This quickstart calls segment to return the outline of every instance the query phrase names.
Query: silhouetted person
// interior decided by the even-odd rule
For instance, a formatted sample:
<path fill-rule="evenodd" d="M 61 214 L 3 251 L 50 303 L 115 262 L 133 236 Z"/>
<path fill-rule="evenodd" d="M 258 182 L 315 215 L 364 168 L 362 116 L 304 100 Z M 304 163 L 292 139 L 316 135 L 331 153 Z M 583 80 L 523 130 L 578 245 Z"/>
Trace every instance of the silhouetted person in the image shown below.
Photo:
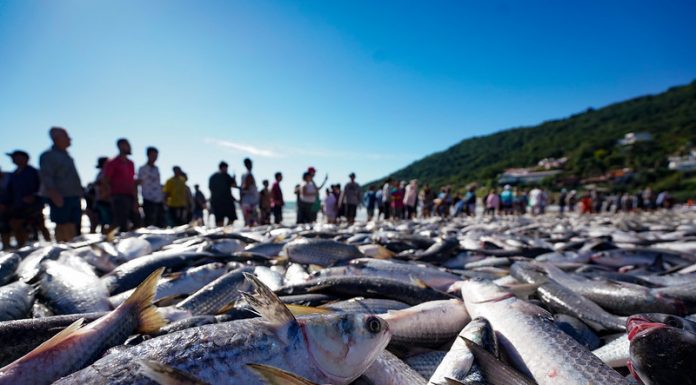
<path fill-rule="evenodd" d="M 285 204 L 282 191 L 280 187 L 280 183 L 283 178 L 282 174 L 279 172 L 275 172 L 275 181 L 272 186 L 271 191 L 271 206 L 275 224 L 281 224 L 283 217 L 283 208 Z"/>
<path fill-rule="evenodd" d="M 224 226 L 226 217 L 228 221 L 227 225 L 232 225 L 237 218 L 235 206 L 235 202 L 231 189 L 237 186 L 234 176 L 228 175 L 228 165 L 225 161 L 219 163 L 219 170 L 209 178 L 210 202 L 210 206 L 215 219 L 216 226 Z"/>
<path fill-rule="evenodd" d="M 259 194 L 255 179 L 252 173 L 252 161 L 248 158 L 244 158 L 244 165 L 246 169 L 246 173 L 243 174 L 240 180 L 240 204 L 246 226 L 252 226 L 256 224 L 257 220 L 257 210 L 259 203 Z"/>
<path fill-rule="evenodd" d="M 263 188 L 259 193 L 259 204 L 260 220 L 261 224 L 270 224 L 271 210 L 271 193 L 268 188 L 269 184 L 268 180 L 263 180 L 262 183 Z"/>
<path fill-rule="evenodd" d="M 43 215 L 41 212 L 43 205 L 38 196 L 38 192 L 40 187 L 40 180 L 38 170 L 28 164 L 29 160 L 29 155 L 24 151 L 16 150 L 9 154 L 17 168 L 10 176 L 6 191 L 5 199 L 3 203 L 8 209 L 9 222 L 16 241 L 16 247 L 21 248 L 26 244 L 29 237 L 27 231 L 28 226 L 40 231 L 46 240 L 50 240 L 50 235 L 45 227 Z"/>
<path fill-rule="evenodd" d="M 358 205 L 362 202 L 362 191 L 360 185 L 355 182 L 355 173 L 350 172 L 349 176 L 350 180 L 344 187 L 339 199 L 339 206 L 343 206 L 345 209 L 345 215 L 348 223 L 353 223 L 355 219 Z"/>
<path fill-rule="evenodd" d="M 82 185 L 72 157 L 68 154 L 67 149 L 71 144 L 71 139 L 65 129 L 58 127 L 54 127 L 48 132 L 54 145 L 40 156 L 40 176 L 41 182 L 40 195 L 47 198 L 51 209 L 50 219 L 56 224 L 55 231 L 55 239 L 59 242 L 66 242 L 78 235 L 81 218 L 81 199 L 83 192 Z"/>
<path fill-rule="evenodd" d="M 203 215 L 204 211 L 207 207 L 207 201 L 205 196 L 201 190 L 198 184 L 194 184 L 194 200 L 193 221 L 199 224 L 203 222 Z"/>

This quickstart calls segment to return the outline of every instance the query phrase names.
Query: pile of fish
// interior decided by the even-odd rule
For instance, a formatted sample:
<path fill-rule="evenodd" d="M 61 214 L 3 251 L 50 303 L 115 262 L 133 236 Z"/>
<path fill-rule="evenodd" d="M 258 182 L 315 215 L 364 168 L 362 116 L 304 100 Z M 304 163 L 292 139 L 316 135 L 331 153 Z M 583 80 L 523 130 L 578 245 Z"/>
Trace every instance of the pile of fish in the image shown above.
<path fill-rule="evenodd" d="M 67 244 L 32 245 L 0 257 L 0 385 L 43 384 L 356 384 L 397 385 L 426 384 L 509 385 L 526 384 L 603 385 L 635 383 L 649 385 L 696 384 L 696 211 L 682 210 L 608 216 L 461 218 L 286 227 L 266 226 L 246 229 L 182 227 L 166 230 L 147 228 L 113 237 L 84 235 Z"/>

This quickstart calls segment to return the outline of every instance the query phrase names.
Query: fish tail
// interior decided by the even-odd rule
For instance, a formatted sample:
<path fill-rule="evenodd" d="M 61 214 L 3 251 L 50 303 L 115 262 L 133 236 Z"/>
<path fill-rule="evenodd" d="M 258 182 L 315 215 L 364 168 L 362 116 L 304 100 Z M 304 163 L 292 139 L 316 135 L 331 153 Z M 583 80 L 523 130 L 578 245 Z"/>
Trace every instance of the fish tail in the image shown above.
<path fill-rule="evenodd" d="M 138 319 L 138 332 L 147 334 L 157 332 L 160 328 L 166 324 L 165 320 L 153 304 L 156 292 L 157 283 L 165 268 L 159 268 L 144 280 L 135 290 L 131 295 L 121 306 L 135 308 Z"/>

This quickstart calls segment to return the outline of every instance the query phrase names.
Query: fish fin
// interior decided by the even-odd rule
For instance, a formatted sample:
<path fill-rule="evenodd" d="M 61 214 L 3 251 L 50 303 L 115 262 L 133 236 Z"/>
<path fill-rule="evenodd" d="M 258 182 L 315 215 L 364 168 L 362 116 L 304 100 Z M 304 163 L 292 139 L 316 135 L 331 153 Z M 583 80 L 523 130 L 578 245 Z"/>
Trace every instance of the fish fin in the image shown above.
<path fill-rule="evenodd" d="M 429 289 L 430 287 L 421 279 L 411 276 L 410 277 L 410 283 L 413 284 L 413 285 L 423 289 Z"/>
<path fill-rule="evenodd" d="M 508 285 L 501 286 L 513 293 L 516 297 L 524 299 L 528 298 L 531 295 L 544 283 L 548 280 L 544 279 L 539 282 L 533 283 L 514 284 Z"/>
<path fill-rule="evenodd" d="M 154 304 L 159 307 L 163 307 L 177 304 L 178 303 L 187 297 L 184 295 L 168 295 L 170 296 L 165 296 L 153 302 L 153 304 Z"/>
<path fill-rule="evenodd" d="M 286 306 L 291 312 L 294 316 L 298 316 L 318 314 L 330 314 L 335 312 L 334 310 L 317 307 L 307 306 L 292 304 L 286 304 Z"/>
<path fill-rule="evenodd" d="M 32 358 L 34 356 L 51 349 L 55 347 L 63 342 L 81 328 L 84 322 L 84 318 L 80 318 L 61 331 L 32 350 L 21 358 L 22 359 Z"/>
<path fill-rule="evenodd" d="M 493 384 L 523 384 L 532 385 L 536 383 L 507 364 L 497 358 L 491 353 L 484 348 L 463 336 L 459 336 L 465 343 L 470 352 L 471 352 L 487 380 Z"/>
<path fill-rule="evenodd" d="M 106 237 L 106 241 L 112 243 L 114 242 L 116 234 L 118 233 L 118 227 L 114 227 L 114 228 L 107 232 Z"/>
<path fill-rule="evenodd" d="M 164 277 L 162 277 L 167 279 L 170 281 L 174 281 L 181 278 L 183 276 L 183 272 L 173 272 L 166 275 L 168 276 Z"/>
<path fill-rule="evenodd" d="M 236 299 L 224 305 L 219 309 L 216 312 L 216 314 L 223 314 L 228 312 L 236 307 L 238 301 Z"/>
<path fill-rule="evenodd" d="M 157 361 L 143 359 L 136 361 L 141 367 L 141 373 L 158 384 L 163 385 L 176 385 L 180 384 L 195 385 L 209 385 L 208 383 L 188 373 L 170 366 L 161 363 Z"/>
<path fill-rule="evenodd" d="M 444 385 L 463 385 L 464 383 L 457 380 L 449 377 L 445 377 L 444 380 L 445 381 Z"/>
<path fill-rule="evenodd" d="M 280 326 L 289 322 L 296 322 L 295 318 L 292 313 L 284 303 L 278 298 L 276 294 L 272 291 L 252 274 L 244 272 L 243 275 L 252 284 L 254 291 L 251 293 L 241 292 L 241 294 L 247 302 L 259 315 L 272 324 Z"/>
<path fill-rule="evenodd" d="M 316 384 L 308 380 L 297 375 L 281 369 L 271 366 L 259 364 L 247 364 L 246 366 L 250 369 L 269 385 L 316 385 Z"/>
<path fill-rule="evenodd" d="M 138 332 L 148 334 L 156 333 L 160 328 L 166 324 L 165 320 L 153 304 L 153 300 L 155 296 L 158 281 L 165 267 L 162 267 L 150 274 L 135 290 L 131 295 L 120 307 L 136 307 L 138 316 Z"/>

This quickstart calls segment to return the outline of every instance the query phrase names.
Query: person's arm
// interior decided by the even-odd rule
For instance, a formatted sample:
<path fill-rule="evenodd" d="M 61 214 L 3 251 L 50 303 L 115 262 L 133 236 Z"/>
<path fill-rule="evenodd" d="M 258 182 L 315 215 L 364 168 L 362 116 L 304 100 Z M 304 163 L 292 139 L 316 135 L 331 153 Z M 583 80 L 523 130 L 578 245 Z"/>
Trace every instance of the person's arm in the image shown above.
<path fill-rule="evenodd" d="M 62 197 L 57 189 L 55 180 L 56 168 L 55 160 L 50 159 L 50 153 L 44 154 L 40 157 L 40 179 L 44 186 L 48 198 L 58 207 L 62 207 L 64 203 L 63 197 Z"/>
<path fill-rule="evenodd" d="M 328 179 L 328 174 L 329 173 L 325 174 L 325 177 L 322 183 L 317 188 L 318 191 L 322 189 L 324 186 Z"/>

